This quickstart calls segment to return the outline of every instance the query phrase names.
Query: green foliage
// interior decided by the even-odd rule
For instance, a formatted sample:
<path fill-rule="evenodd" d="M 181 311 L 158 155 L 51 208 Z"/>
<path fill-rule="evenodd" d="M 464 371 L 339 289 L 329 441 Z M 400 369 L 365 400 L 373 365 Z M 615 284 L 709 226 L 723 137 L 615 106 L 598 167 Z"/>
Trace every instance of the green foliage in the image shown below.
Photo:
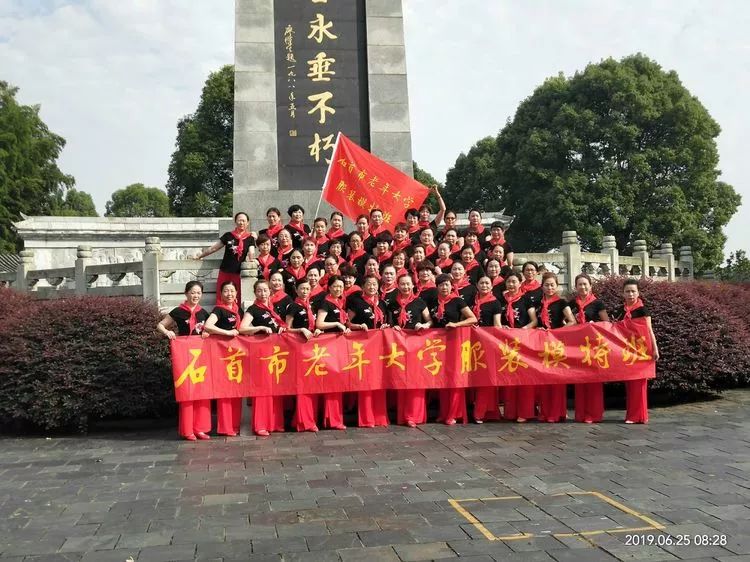
<path fill-rule="evenodd" d="M 49 213 L 54 216 L 82 216 L 95 217 L 99 216 L 91 195 L 85 192 L 70 188 L 65 192 L 64 196 L 59 192 L 54 199 Z"/>
<path fill-rule="evenodd" d="M 232 214 L 233 162 L 233 123 L 234 69 L 232 65 L 226 65 L 217 72 L 210 74 L 204 86 L 198 108 L 194 114 L 183 117 L 178 123 L 176 147 L 169 165 L 167 191 L 173 213 L 177 216 L 228 216 Z"/>
<path fill-rule="evenodd" d="M 495 166 L 496 139 L 492 137 L 485 137 L 479 141 L 469 150 L 468 154 L 461 153 L 457 159 L 455 165 L 447 172 L 446 185 L 443 196 L 449 209 L 460 211 L 467 211 L 473 208 L 498 211 L 502 208 L 497 186 L 498 182 Z"/>
<path fill-rule="evenodd" d="M 167 194 L 161 189 L 154 187 L 147 187 L 140 183 L 135 183 L 114 192 L 111 200 L 107 202 L 105 216 L 122 217 L 166 217 L 170 216 L 169 200 Z"/>
<path fill-rule="evenodd" d="M 18 89 L 0 80 L 0 251 L 14 251 L 20 248 L 20 242 L 12 228 L 12 222 L 19 219 L 21 213 L 32 215 L 44 215 L 52 212 L 56 202 L 66 201 L 65 191 L 73 186 L 74 180 L 72 176 L 64 174 L 58 167 L 56 161 L 66 142 L 62 137 L 51 132 L 39 116 L 39 106 L 27 106 L 19 104 L 15 97 Z"/>
<path fill-rule="evenodd" d="M 726 261 L 724 266 L 718 270 L 719 278 L 726 281 L 750 283 L 750 260 L 744 250 L 737 250 L 736 252 L 732 252 Z"/>
<path fill-rule="evenodd" d="M 421 183 L 423 185 L 429 188 L 436 184 L 442 191 L 443 186 L 428 172 L 420 168 L 414 160 L 413 165 L 414 179 Z M 438 211 L 439 207 L 437 198 L 434 193 L 430 192 L 424 204 L 428 205 L 433 213 Z"/>

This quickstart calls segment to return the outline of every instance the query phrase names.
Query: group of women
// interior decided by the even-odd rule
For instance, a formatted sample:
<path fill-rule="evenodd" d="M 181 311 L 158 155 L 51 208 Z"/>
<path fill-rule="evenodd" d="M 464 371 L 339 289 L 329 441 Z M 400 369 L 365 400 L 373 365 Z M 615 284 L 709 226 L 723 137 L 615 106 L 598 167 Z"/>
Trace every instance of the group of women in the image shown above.
<path fill-rule="evenodd" d="M 556 274 L 540 271 L 539 265 L 528 260 L 518 273 L 513 267 L 513 250 L 499 221 L 485 228 L 479 210 L 470 211 L 468 229 L 456 230 L 456 212 L 446 210 L 441 198 L 441 210 L 433 221 L 428 207 L 407 210 L 404 220 L 390 232 L 383 223 L 383 213 L 377 209 L 357 218 L 355 232 L 344 233 L 342 213 L 314 220 L 312 230 L 304 221 L 304 209 L 297 204 L 288 208 L 289 222 L 283 226 L 278 208 L 267 210 L 268 227 L 257 233 L 250 231 L 248 215 L 240 212 L 235 217 L 236 228 L 197 256 L 198 260 L 224 247 L 217 287 L 217 302 L 211 314 L 201 308 L 202 285 L 195 280 L 186 285 L 186 301 L 163 318 L 157 329 L 169 338 L 188 335 L 227 336 L 296 332 L 308 340 L 322 333 L 389 328 L 397 330 L 450 329 L 463 326 L 488 326 L 546 330 L 579 323 L 646 317 L 656 359 L 659 352 L 647 309 L 640 298 L 637 280 L 625 281 L 622 305 L 611 314 L 592 292 L 591 279 L 585 273 L 575 277 L 575 293 L 569 301 L 560 296 Z M 561 422 L 567 418 L 567 385 L 522 385 L 505 387 L 457 388 L 429 392 L 422 389 L 365 391 L 344 395 L 336 393 L 290 397 L 254 397 L 252 409 L 252 432 L 263 437 L 285 429 L 285 413 L 296 430 L 317 432 L 319 428 L 345 429 L 344 412 L 356 408 L 358 427 L 388 426 L 388 408 L 395 405 L 397 423 L 414 427 L 427 421 L 428 401 L 438 399 L 439 409 L 437 420 L 449 425 L 469 422 L 469 410 L 477 424 L 489 420 Z M 211 412 L 209 400 L 179 403 L 179 433 L 185 440 L 209 439 Z M 604 412 L 603 383 L 575 384 L 575 420 L 586 423 L 601 422 Z M 646 379 L 626 383 L 626 423 L 648 422 Z M 216 405 L 218 435 L 234 436 L 240 432 L 241 399 L 218 399 Z M 259 275 L 252 304 L 244 311 L 240 305 L 239 265 L 247 259 L 257 259 Z"/>

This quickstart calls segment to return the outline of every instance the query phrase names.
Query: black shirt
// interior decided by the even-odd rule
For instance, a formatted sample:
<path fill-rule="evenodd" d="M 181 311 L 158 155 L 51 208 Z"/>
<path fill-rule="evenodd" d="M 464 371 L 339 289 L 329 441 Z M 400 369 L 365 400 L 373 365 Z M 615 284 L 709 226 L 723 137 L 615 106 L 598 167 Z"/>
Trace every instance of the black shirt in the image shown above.
<path fill-rule="evenodd" d="M 308 225 L 303 223 L 303 228 L 305 235 L 295 228 L 287 224 L 284 227 L 290 234 L 292 238 L 292 244 L 295 249 L 301 249 L 303 242 L 305 238 L 309 237 L 311 230 Z"/>
<path fill-rule="evenodd" d="M 276 257 L 271 254 L 269 254 L 272 260 L 266 264 L 265 268 L 258 259 L 258 272 L 259 276 L 266 280 L 269 280 L 271 275 L 277 271 L 280 271 L 282 268 L 282 264 Z"/>
<path fill-rule="evenodd" d="M 340 309 L 335 305 L 329 301 L 324 296 L 318 307 L 318 312 L 322 311 L 326 313 L 324 321 L 330 323 L 337 322 L 341 322 L 340 313 Z M 327 332 L 336 332 L 341 331 L 337 328 L 329 328 L 323 331 Z"/>
<path fill-rule="evenodd" d="M 287 310 L 289 306 L 294 300 L 290 297 L 290 293 L 287 293 L 285 296 L 273 305 L 274 311 L 283 319 L 285 318 Z"/>
<path fill-rule="evenodd" d="M 494 326 L 494 318 L 496 314 L 500 314 L 502 313 L 500 302 L 495 298 L 494 300 L 481 304 L 479 308 L 478 326 L 489 327 Z"/>
<path fill-rule="evenodd" d="M 550 304 L 548 308 L 549 312 L 550 322 L 551 325 L 546 325 L 542 317 L 543 300 L 535 307 L 536 311 L 538 326 L 540 328 L 553 329 L 562 327 L 564 324 L 564 309 L 569 306 L 568 302 L 563 299 L 560 299 Z"/>
<path fill-rule="evenodd" d="M 261 308 L 254 303 L 247 308 L 246 313 L 252 315 L 252 325 L 255 327 L 265 327 L 270 328 L 274 333 L 278 333 L 280 326 L 267 310 Z M 282 314 L 282 319 L 285 318 Z"/>
<path fill-rule="evenodd" d="M 529 303 L 528 295 L 525 295 L 514 302 L 512 306 L 514 317 L 514 328 L 521 328 L 529 324 L 530 320 L 528 309 L 535 307 Z M 501 307 L 501 320 L 503 326 L 510 326 L 507 317 L 507 302 L 504 297 L 499 300 Z"/>
<path fill-rule="evenodd" d="M 475 302 L 478 291 L 475 285 L 471 284 L 458 290 L 458 293 L 461 298 L 463 298 L 469 307 L 473 307 Z"/>
<path fill-rule="evenodd" d="M 437 306 L 438 291 L 436 287 L 429 287 L 431 288 L 423 289 L 419 294 L 419 298 L 421 298 L 430 309 Z"/>
<path fill-rule="evenodd" d="M 306 307 L 303 306 L 294 301 L 287 307 L 285 321 L 288 316 L 292 316 L 292 322 L 290 328 L 298 329 L 301 328 L 309 328 L 309 321 Z M 313 317 L 313 327 L 315 323 L 315 319 Z M 312 302 L 311 307 L 312 309 Z"/>
<path fill-rule="evenodd" d="M 281 272 L 284 284 L 284 290 L 287 295 L 296 295 L 296 285 L 298 281 L 294 274 L 284 268 Z M 303 270 L 303 272 L 307 270 Z"/>
<path fill-rule="evenodd" d="M 219 238 L 224 246 L 224 254 L 220 266 L 220 270 L 227 273 L 239 274 L 242 262 L 246 260 L 250 247 L 255 246 L 255 238 L 251 236 L 246 237 L 243 242 L 243 252 L 239 253 L 238 241 L 231 232 L 226 232 Z"/>
<path fill-rule="evenodd" d="M 470 270 L 466 269 L 466 273 L 467 277 L 474 286 L 477 283 L 480 277 L 484 276 L 485 272 L 481 265 L 477 265 Z M 477 260 L 479 264 L 483 263 L 479 260 Z M 461 263 L 466 268 L 466 264 Z"/>
<path fill-rule="evenodd" d="M 606 310 L 604 303 L 598 298 L 584 306 L 584 312 L 585 322 L 600 322 L 600 311 Z M 574 296 L 569 302 L 570 309 L 578 322 L 579 307 Z"/>
<path fill-rule="evenodd" d="M 178 336 L 200 335 L 203 329 L 203 325 L 210 315 L 204 308 L 195 313 L 196 323 L 192 333 L 190 333 L 189 324 L 190 312 L 180 307 L 175 307 L 169 314 L 175 323 Z"/>
<path fill-rule="evenodd" d="M 634 319 L 637 318 L 647 317 L 651 316 L 650 313 L 645 304 L 632 312 L 630 317 Z M 613 321 L 622 321 L 625 317 L 625 310 L 624 305 L 620 305 L 614 310 L 612 317 Z"/>
<path fill-rule="evenodd" d="M 225 309 L 218 306 L 213 309 L 212 313 L 217 317 L 216 327 L 225 330 L 231 330 L 236 329 L 239 324 L 237 321 L 237 316 L 241 320 L 244 312 L 239 308 L 237 315 L 231 313 Z"/>
<path fill-rule="evenodd" d="M 460 322 L 463 318 L 461 311 L 468 306 L 462 297 L 453 297 L 445 304 L 443 318 L 437 318 L 437 311 L 440 303 L 436 303 L 434 308 L 430 309 L 430 314 L 433 321 L 433 327 L 445 327 L 446 324 L 450 322 Z"/>
<path fill-rule="evenodd" d="M 537 308 L 540 304 L 541 300 L 543 296 L 543 291 L 541 287 L 527 292 L 526 292 L 524 296 L 527 301 L 529 307 Z"/>
<path fill-rule="evenodd" d="M 377 305 L 383 313 L 383 322 L 375 326 L 375 314 L 370 304 L 365 301 L 361 293 L 355 293 L 347 298 L 347 310 L 354 312 L 350 323 L 359 325 L 364 324 L 370 329 L 379 328 L 381 324 L 385 322 L 386 316 L 386 309 L 383 302 L 378 301 Z"/>
<path fill-rule="evenodd" d="M 424 322 L 423 315 L 423 311 L 428 309 L 426 303 L 421 298 L 417 297 L 406 306 L 407 320 L 405 325 L 400 327 L 407 329 L 414 329 L 416 324 Z M 401 309 L 396 297 L 386 305 L 390 325 L 395 326 L 399 325 L 399 318 Z"/>

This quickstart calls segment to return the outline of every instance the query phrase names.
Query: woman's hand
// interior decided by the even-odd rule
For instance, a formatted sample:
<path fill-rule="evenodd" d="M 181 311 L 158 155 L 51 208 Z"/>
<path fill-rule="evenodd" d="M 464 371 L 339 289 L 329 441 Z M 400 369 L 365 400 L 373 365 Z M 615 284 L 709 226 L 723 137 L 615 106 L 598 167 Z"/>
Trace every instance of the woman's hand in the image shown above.
<path fill-rule="evenodd" d="M 177 336 L 174 331 L 170 330 L 166 330 L 164 333 L 169 340 L 173 340 L 176 339 Z"/>
<path fill-rule="evenodd" d="M 313 337 L 316 337 L 323 333 L 321 329 L 316 328 L 313 333 Z"/>
<path fill-rule="evenodd" d="M 380 329 L 384 329 L 392 327 L 391 326 L 387 324 L 381 324 Z"/>
<path fill-rule="evenodd" d="M 359 325 L 361 330 L 366 332 L 368 331 L 368 327 L 366 323 L 365 325 L 364 323 Z"/>
<path fill-rule="evenodd" d="M 456 323 L 452 322 L 448 322 L 445 326 L 445 328 L 454 328 L 456 327 Z"/>
<path fill-rule="evenodd" d="M 313 334 L 309 329 L 305 328 L 300 328 L 300 332 L 306 340 L 307 341 L 309 341 L 313 336 Z"/>
<path fill-rule="evenodd" d="M 229 335 L 233 337 L 235 337 L 239 336 L 239 331 L 236 329 L 231 329 L 233 330 L 229 330 Z"/>
<path fill-rule="evenodd" d="M 210 335 L 207 331 L 203 330 L 200 335 L 202 339 L 207 339 Z"/>
<path fill-rule="evenodd" d="M 654 355 L 654 361 L 658 361 L 660 358 L 660 354 L 659 350 L 657 346 L 654 346 L 653 357 Z"/>
<path fill-rule="evenodd" d="M 403 330 L 402 329 L 400 325 L 394 325 L 393 328 L 394 330 L 399 332 Z"/>
<path fill-rule="evenodd" d="M 202 260 L 203 257 L 202 252 L 198 252 L 200 253 L 194 254 L 195 255 L 191 256 L 191 259 L 196 260 Z"/>
<path fill-rule="evenodd" d="M 429 325 L 425 323 L 416 323 L 415 325 L 415 329 L 418 331 L 429 328 Z"/>

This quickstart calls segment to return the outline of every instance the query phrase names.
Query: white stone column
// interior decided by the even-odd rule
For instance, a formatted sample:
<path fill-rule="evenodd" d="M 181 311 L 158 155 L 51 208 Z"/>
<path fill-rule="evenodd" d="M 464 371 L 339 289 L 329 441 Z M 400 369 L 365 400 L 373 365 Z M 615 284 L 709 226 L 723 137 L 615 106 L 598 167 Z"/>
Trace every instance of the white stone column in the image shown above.
<path fill-rule="evenodd" d="M 633 257 L 640 258 L 641 262 L 641 277 L 644 278 L 648 277 L 649 273 L 650 261 L 649 254 L 647 248 L 647 244 L 645 240 L 635 240 L 633 247 Z"/>
<path fill-rule="evenodd" d="M 667 275 L 668 281 L 673 282 L 675 281 L 675 257 L 673 251 L 673 247 L 671 243 L 662 243 L 661 248 L 661 257 L 667 259 Z"/>
<path fill-rule="evenodd" d="M 562 240 L 561 251 L 564 256 L 566 266 L 565 281 L 569 291 L 575 287 L 574 282 L 575 278 L 582 270 L 581 250 L 578 241 L 576 231 L 564 231 L 562 235 Z"/>
<path fill-rule="evenodd" d="M 241 289 L 241 293 L 243 296 L 243 302 L 240 303 L 244 310 L 255 300 L 254 289 L 256 282 L 258 279 L 258 262 L 254 259 L 252 260 L 243 262 L 241 265 L 240 277 Z"/>
<path fill-rule="evenodd" d="M 30 291 L 28 276 L 28 273 L 33 266 L 34 258 L 34 250 L 23 250 L 19 252 L 20 259 L 16 271 L 16 290 L 26 293 Z"/>
<path fill-rule="evenodd" d="M 84 296 L 87 294 L 88 284 L 88 276 L 86 273 L 86 267 L 93 263 L 91 246 L 87 245 L 79 245 L 77 248 L 77 258 L 75 262 L 75 293 L 79 296 Z"/>
<path fill-rule="evenodd" d="M 684 246 L 679 249 L 680 254 L 679 257 L 679 264 L 682 274 L 682 278 L 686 280 L 692 280 L 694 277 L 694 263 L 692 254 L 692 250 L 690 246 Z"/>
<path fill-rule="evenodd" d="M 147 237 L 145 241 L 145 251 L 143 257 L 143 270 L 142 275 L 143 299 L 151 301 L 160 306 L 160 280 L 159 263 L 161 248 L 159 237 Z"/>

